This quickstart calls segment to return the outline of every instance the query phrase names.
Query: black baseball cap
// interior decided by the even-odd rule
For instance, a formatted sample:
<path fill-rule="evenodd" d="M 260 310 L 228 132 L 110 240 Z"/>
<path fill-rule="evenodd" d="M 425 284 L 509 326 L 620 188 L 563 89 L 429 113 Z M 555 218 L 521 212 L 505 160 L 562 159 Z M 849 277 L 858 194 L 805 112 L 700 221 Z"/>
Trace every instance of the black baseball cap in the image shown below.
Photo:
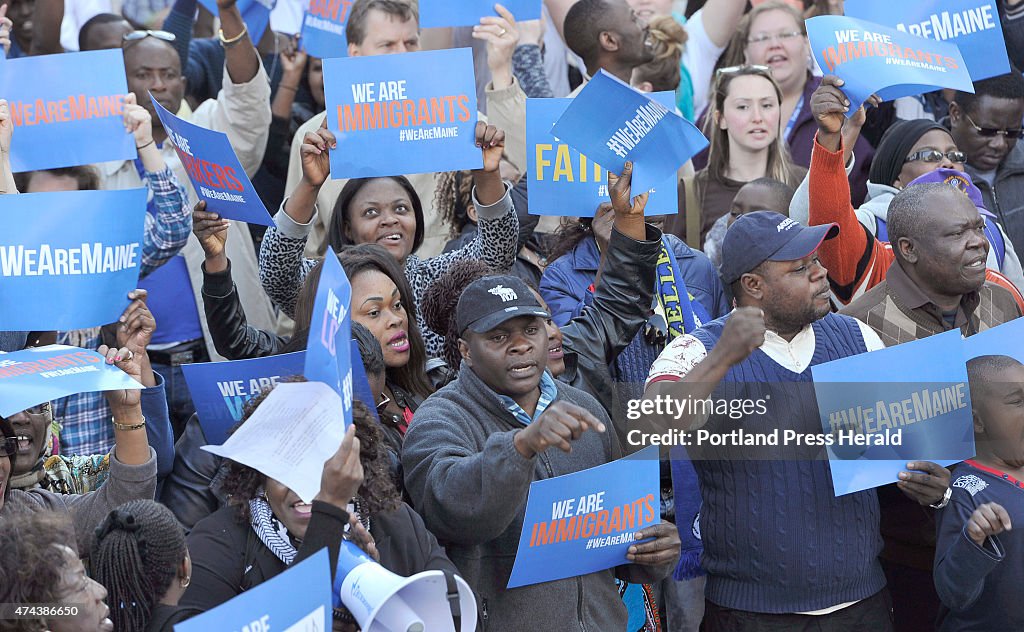
<path fill-rule="evenodd" d="M 467 286 L 461 295 L 456 310 L 456 325 L 460 335 L 468 328 L 477 333 L 484 333 L 513 318 L 524 316 L 533 316 L 543 318 L 550 318 L 549 313 L 542 307 L 533 293 L 523 280 L 517 277 L 508 275 L 482 277 Z"/>
<path fill-rule="evenodd" d="M 816 251 L 823 241 L 836 237 L 839 233 L 839 225 L 834 223 L 808 227 L 779 213 L 771 211 L 756 211 L 743 215 L 730 226 L 723 241 L 721 274 L 724 282 L 729 285 L 765 261 L 792 261 L 801 259 Z"/>

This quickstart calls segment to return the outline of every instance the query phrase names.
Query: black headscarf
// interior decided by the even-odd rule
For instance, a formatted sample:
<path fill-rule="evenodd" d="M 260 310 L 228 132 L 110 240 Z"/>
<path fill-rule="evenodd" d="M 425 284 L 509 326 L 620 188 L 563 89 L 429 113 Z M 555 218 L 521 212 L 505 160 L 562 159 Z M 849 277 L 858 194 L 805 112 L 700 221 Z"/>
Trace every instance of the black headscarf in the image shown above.
<path fill-rule="evenodd" d="M 921 137 L 932 130 L 938 130 L 949 131 L 940 124 L 927 119 L 913 119 L 899 122 L 891 126 L 883 135 L 876 150 L 869 173 L 869 179 L 871 183 L 890 186 L 899 176 L 908 154 Z"/>

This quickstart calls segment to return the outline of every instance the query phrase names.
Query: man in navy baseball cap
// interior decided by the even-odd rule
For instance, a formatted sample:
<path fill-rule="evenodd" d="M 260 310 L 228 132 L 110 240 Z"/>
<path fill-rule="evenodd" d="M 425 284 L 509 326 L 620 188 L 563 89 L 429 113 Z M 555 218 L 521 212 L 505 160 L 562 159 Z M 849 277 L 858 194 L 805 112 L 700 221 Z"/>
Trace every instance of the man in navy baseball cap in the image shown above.
<path fill-rule="evenodd" d="M 757 211 L 741 216 L 729 229 L 723 241 L 721 274 L 725 283 L 731 285 L 744 274 L 752 271 L 766 261 L 794 261 L 802 259 L 815 252 L 823 241 L 836 237 L 839 233 L 839 227 L 836 223 L 808 227 L 777 212 L 765 211 Z"/>

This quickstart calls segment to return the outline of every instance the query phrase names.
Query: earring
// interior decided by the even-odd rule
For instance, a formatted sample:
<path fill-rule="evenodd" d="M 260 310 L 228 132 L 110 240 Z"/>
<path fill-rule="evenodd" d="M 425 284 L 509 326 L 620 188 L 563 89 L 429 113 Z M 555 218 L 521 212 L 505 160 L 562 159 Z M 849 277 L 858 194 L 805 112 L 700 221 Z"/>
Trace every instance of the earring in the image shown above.
<path fill-rule="evenodd" d="M 181 588 L 187 588 L 190 584 L 191 580 L 191 576 L 188 576 L 181 580 L 180 581 Z"/>

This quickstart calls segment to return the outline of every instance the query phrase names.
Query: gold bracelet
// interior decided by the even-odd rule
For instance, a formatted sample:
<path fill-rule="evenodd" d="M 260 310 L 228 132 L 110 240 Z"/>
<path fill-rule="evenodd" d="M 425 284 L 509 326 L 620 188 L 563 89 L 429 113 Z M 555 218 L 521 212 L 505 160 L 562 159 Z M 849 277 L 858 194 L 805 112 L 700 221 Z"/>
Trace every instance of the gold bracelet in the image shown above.
<path fill-rule="evenodd" d="M 237 43 L 248 34 L 247 25 L 243 24 L 243 29 L 240 34 L 230 39 L 225 38 L 222 28 L 218 30 L 218 36 L 222 45 L 226 48 L 231 46 Z"/>
<path fill-rule="evenodd" d="M 115 429 L 121 431 L 132 431 L 142 429 L 146 427 L 146 421 L 143 416 L 141 423 L 130 425 L 126 424 L 122 424 L 116 421 L 112 422 Z"/>

